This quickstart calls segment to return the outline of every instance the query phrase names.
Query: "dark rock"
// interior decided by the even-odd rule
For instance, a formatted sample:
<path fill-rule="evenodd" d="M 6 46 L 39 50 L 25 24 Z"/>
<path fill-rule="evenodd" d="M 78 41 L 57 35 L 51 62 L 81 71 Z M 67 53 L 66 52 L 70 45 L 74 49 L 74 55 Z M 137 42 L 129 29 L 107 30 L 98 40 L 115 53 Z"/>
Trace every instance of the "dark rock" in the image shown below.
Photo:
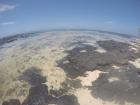
<path fill-rule="evenodd" d="M 69 55 L 67 56 L 63 59 L 59 61 L 58 62 L 58 66 L 62 67 L 65 71 L 68 77 L 69 76 L 70 78 L 74 78 L 76 77 L 84 74 L 86 72 L 84 71 L 90 70 L 87 68 L 95 68 L 96 65 L 91 62 L 93 62 L 91 57 L 93 56 L 91 55 L 90 55 L 96 48 L 91 46 L 83 45 L 85 46 L 81 45 L 83 46 L 77 47 L 67 52 Z M 88 51 L 84 53 L 80 53 L 81 50 L 85 50 Z M 67 63 L 63 64 L 63 61 L 69 61 L 69 63 Z"/>
<path fill-rule="evenodd" d="M 73 88 L 78 89 L 76 88 L 81 88 L 82 86 L 81 81 L 77 79 L 67 79 L 62 83 L 62 87 L 68 91 L 69 90 Z"/>
<path fill-rule="evenodd" d="M 77 100 L 76 96 L 72 95 L 65 95 L 61 97 L 60 97 L 57 102 L 57 105 L 80 105 Z"/>
<path fill-rule="evenodd" d="M 113 70 L 113 69 L 108 73 L 101 73 L 98 79 L 94 82 L 93 81 L 93 86 L 91 88 L 93 97 L 100 98 L 103 100 L 108 101 L 114 101 L 119 104 L 122 105 L 124 105 L 126 101 L 127 102 L 128 102 L 136 104 L 140 104 L 140 99 L 139 101 L 140 94 L 140 90 L 139 92 L 140 86 L 140 78 L 138 73 L 137 75 L 137 68 L 133 67 L 131 66 L 133 65 L 127 65 L 120 67 L 120 69 L 118 70 Z M 114 79 L 112 78 L 117 78 L 117 80 L 109 81 L 110 79 Z"/>
<path fill-rule="evenodd" d="M 43 85 L 40 85 L 33 87 L 30 88 L 28 97 L 27 98 L 23 103 L 22 105 L 47 105 L 49 100 L 47 99 L 49 99 L 48 92 L 48 87 L 46 85 L 42 84 Z"/>
<path fill-rule="evenodd" d="M 128 50 L 128 48 L 130 45 L 126 43 L 114 41 L 112 40 L 106 40 L 104 41 L 97 41 L 98 45 L 102 47 L 108 51 L 117 50 L 117 51 L 126 52 L 124 51 Z"/>
<path fill-rule="evenodd" d="M 5 36 L 7 37 L 0 38 L 0 46 L 5 44 L 10 43 L 22 38 L 26 38 L 35 36 L 39 33 L 35 32 L 37 33 L 32 32 L 30 33 L 26 33 L 18 34 L 10 36 Z"/>
<path fill-rule="evenodd" d="M 21 105 L 19 100 L 17 99 L 12 99 L 8 101 L 5 101 L 1 104 L 4 105 Z"/>
<path fill-rule="evenodd" d="M 67 51 L 68 54 L 69 55 L 62 59 L 63 60 L 58 61 L 58 66 L 62 68 L 63 68 L 66 73 L 68 77 L 73 78 L 75 78 L 79 76 L 84 76 L 86 71 L 92 71 L 96 69 L 99 69 L 105 71 L 109 69 L 107 68 L 111 68 L 113 64 L 117 65 L 119 66 L 128 64 L 129 59 L 130 60 L 134 60 L 140 57 L 140 52 L 136 53 L 134 51 L 130 51 L 129 49 L 130 45 L 126 43 L 119 42 L 111 40 L 107 40 L 105 41 L 98 41 L 97 44 L 102 47 L 108 52 L 104 53 L 99 53 L 95 51 L 96 49 L 96 48 L 92 46 L 86 45 L 83 46 L 83 43 L 81 47 L 77 47 L 69 51 Z M 79 52 L 82 50 L 86 50 L 86 52 Z M 69 63 L 62 63 L 65 61 L 69 61 Z"/>
<path fill-rule="evenodd" d="M 40 85 L 41 83 L 45 83 L 46 81 L 46 77 L 43 77 L 41 74 L 41 70 L 37 68 L 33 67 L 28 69 L 24 72 L 23 73 L 19 78 L 19 80 L 23 80 L 27 82 L 31 85 Z"/>
<path fill-rule="evenodd" d="M 50 90 L 50 94 L 56 97 L 59 97 L 65 94 L 68 90 L 65 89 L 67 88 L 62 88 L 64 89 L 54 90 Z"/>

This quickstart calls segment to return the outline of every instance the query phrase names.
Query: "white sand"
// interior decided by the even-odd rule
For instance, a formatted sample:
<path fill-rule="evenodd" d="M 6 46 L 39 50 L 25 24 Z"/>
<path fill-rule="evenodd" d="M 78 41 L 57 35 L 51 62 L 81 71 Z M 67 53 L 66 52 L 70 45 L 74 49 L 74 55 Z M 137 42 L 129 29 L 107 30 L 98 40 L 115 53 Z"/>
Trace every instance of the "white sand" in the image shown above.
<path fill-rule="evenodd" d="M 129 63 L 133 64 L 136 68 L 140 68 L 140 58 L 139 58 L 134 61 L 129 61 Z"/>
<path fill-rule="evenodd" d="M 101 48 L 98 48 L 94 51 L 101 53 L 106 53 L 107 51 L 105 49 Z"/>
<path fill-rule="evenodd" d="M 95 98 L 91 93 L 91 92 L 92 91 L 87 88 L 79 88 L 81 89 L 77 89 L 74 93 L 74 94 L 77 98 L 80 105 L 121 105 L 119 104 L 114 101 L 110 102 L 111 101 L 105 101 L 99 98 Z M 125 105 L 135 105 L 137 104 L 129 103 L 130 102 L 125 102 Z"/>
<path fill-rule="evenodd" d="M 93 97 L 91 94 L 91 90 L 89 90 L 86 88 L 79 88 L 81 89 L 77 89 L 75 92 L 76 97 L 77 95 L 78 101 L 80 104 L 81 105 L 119 105 L 114 103 L 115 102 L 110 102 L 104 101 L 98 98 Z"/>
<path fill-rule="evenodd" d="M 49 53 L 48 57 L 48 61 L 46 61 L 46 63 L 43 68 L 43 75 L 47 77 L 47 81 L 48 89 L 51 90 L 49 89 L 58 90 L 61 88 L 61 84 L 65 81 L 66 77 L 66 74 L 65 73 L 61 68 L 57 67 L 56 60 L 57 62 L 58 58 L 62 56 L 61 54 L 63 54 L 62 52 L 59 56 L 57 53 L 57 57 L 55 54 Z"/>
<path fill-rule="evenodd" d="M 130 47 L 130 49 L 128 50 L 133 51 L 137 53 L 138 51 L 139 53 L 139 49 L 135 47 Z"/>
<path fill-rule="evenodd" d="M 99 74 L 102 72 L 98 70 L 94 70 L 96 71 L 88 71 L 84 74 L 86 74 L 86 77 L 79 77 L 76 79 L 80 79 L 83 86 L 92 86 L 92 82 L 96 80 L 99 76 Z"/>
<path fill-rule="evenodd" d="M 116 77 L 111 77 L 108 79 L 110 83 L 115 81 L 119 81 L 120 79 Z"/>
<path fill-rule="evenodd" d="M 115 69 L 120 69 L 120 67 L 115 65 L 111 66 Z"/>
<path fill-rule="evenodd" d="M 81 50 L 80 53 L 84 52 L 88 52 L 85 50 Z"/>

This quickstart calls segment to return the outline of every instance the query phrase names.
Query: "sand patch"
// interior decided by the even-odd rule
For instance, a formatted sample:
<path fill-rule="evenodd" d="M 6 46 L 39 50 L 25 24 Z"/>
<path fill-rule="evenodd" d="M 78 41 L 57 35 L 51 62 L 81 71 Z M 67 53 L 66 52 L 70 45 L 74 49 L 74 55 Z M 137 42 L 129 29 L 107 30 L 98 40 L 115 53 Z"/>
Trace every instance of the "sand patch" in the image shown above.
<path fill-rule="evenodd" d="M 110 83 L 115 81 L 119 81 L 120 79 L 116 77 L 111 77 L 108 79 Z"/>
<path fill-rule="evenodd" d="M 43 75 L 47 77 L 47 83 L 46 83 L 48 87 L 48 90 L 52 89 L 55 90 L 59 90 L 61 88 L 61 84 L 65 81 L 66 77 L 66 75 L 64 71 L 64 70 L 59 67 L 57 67 L 57 65 L 56 61 L 61 58 L 65 56 L 62 51 L 60 54 L 59 51 L 56 50 L 56 52 L 51 52 L 51 51 L 46 54 L 47 55 L 47 59 L 48 59 L 43 67 L 42 74 L 43 72 Z"/>
<path fill-rule="evenodd" d="M 94 51 L 101 53 L 106 53 L 107 51 L 105 49 L 101 48 L 98 48 Z"/>
<path fill-rule="evenodd" d="M 120 69 L 120 67 L 115 65 L 111 66 L 115 69 Z"/>
<path fill-rule="evenodd" d="M 80 79 L 81 80 L 81 84 L 84 86 L 92 86 L 92 82 L 96 80 L 99 76 L 99 74 L 102 72 L 98 70 L 94 70 L 96 71 L 88 71 L 84 74 L 86 74 L 86 77 L 82 77 L 80 76 L 76 79 Z"/>
<path fill-rule="evenodd" d="M 67 60 L 62 62 L 64 63 L 63 64 L 71 63 Z"/>
<path fill-rule="evenodd" d="M 119 105 L 117 104 L 116 104 L 113 102 L 104 101 L 98 98 L 93 97 L 91 94 L 91 90 L 90 90 L 86 88 L 79 88 L 81 89 L 77 89 L 74 94 L 76 95 L 74 96 L 77 96 L 78 101 L 80 104 L 81 105 Z"/>
<path fill-rule="evenodd" d="M 55 90 L 59 90 L 61 88 L 61 84 L 65 81 L 66 76 L 64 71 L 61 69 L 57 67 L 56 68 L 53 64 L 52 65 L 50 61 L 49 63 L 47 63 L 44 67 L 43 73 L 46 77 L 47 75 L 47 84 L 49 91 L 51 89 Z"/>
<path fill-rule="evenodd" d="M 81 53 L 88 52 L 85 50 L 80 50 L 82 51 L 78 51 Z"/>
<path fill-rule="evenodd" d="M 132 47 L 131 50 L 138 51 L 138 49 L 134 47 Z"/>
<path fill-rule="evenodd" d="M 136 68 L 140 68 L 140 58 L 139 58 L 134 61 L 129 61 L 129 63 L 133 64 Z"/>

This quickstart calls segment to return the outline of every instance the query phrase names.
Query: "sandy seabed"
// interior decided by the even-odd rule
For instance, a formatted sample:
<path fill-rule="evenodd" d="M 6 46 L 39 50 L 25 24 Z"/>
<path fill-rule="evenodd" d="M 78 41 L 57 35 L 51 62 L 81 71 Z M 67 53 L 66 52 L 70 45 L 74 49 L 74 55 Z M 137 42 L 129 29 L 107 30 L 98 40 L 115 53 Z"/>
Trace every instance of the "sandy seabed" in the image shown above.
<path fill-rule="evenodd" d="M 40 33 L 40 35 L 32 37 L 20 39 L 16 41 L 3 45 L 0 49 L 0 105 L 4 101 L 6 101 L 14 98 L 20 100 L 21 103 L 26 99 L 29 94 L 29 90 L 32 86 L 28 81 L 22 80 L 18 78 L 27 70 L 31 68 L 35 68 L 41 70 L 41 75 L 47 79 L 44 83 L 48 87 L 49 95 L 51 90 L 59 92 L 61 88 L 62 89 L 68 90 L 64 93 L 57 96 L 60 97 L 66 95 L 75 95 L 79 104 L 80 105 L 121 105 L 113 99 L 113 101 L 105 100 L 92 94 L 93 90 L 89 89 L 94 86 L 94 82 L 96 82 L 102 74 L 107 74 L 111 71 L 98 69 L 88 70 L 81 75 L 79 75 L 75 78 L 69 77 L 68 73 L 63 67 L 59 66 L 59 62 L 68 56 L 70 51 L 75 48 L 81 46 L 79 44 L 97 47 L 94 53 L 105 54 L 110 52 L 103 48 L 95 42 L 100 41 L 112 40 L 125 43 L 130 44 L 130 51 L 136 52 L 140 52 L 140 47 L 138 39 L 133 43 L 130 38 L 109 34 L 105 34 L 97 32 L 83 31 L 85 32 L 77 31 L 55 31 L 51 32 Z M 140 70 L 140 58 L 134 59 L 127 62 L 131 64 L 139 70 Z M 122 80 L 118 78 L 113 76 L 107 80 L 111 83 Z M 129 105 L 140 105 L 140 103 L 127 102 L 127 100 L 122 104 Z M 120 69 L 120 65 L 115 64 L 110 66 L 116 71 Z M 79 81 L 80 87 L 74 87 L 73 85 L 78 79 Z M 71 62 L 67 60 L 62 62 L 65 66 Z M 78 53 L 87 53 L 87 50 L 83 49 Z M 69 80 L 69 82 L 66 81 Z M 31 79 L 26 79 L 29 80 Z"/>

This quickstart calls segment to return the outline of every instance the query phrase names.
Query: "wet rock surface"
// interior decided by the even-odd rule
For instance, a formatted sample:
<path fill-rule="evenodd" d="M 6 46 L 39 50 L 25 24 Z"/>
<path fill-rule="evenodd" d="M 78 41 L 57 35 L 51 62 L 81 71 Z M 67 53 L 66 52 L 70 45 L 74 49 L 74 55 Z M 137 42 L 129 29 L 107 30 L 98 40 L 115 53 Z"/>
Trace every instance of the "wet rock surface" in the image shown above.
<path fill-rule="evenodd" d="M 114 41 L 112 40 L 107 40 L 105 41 L 97 41 L 98 45 L 107 50 L 109 54 L 110 53 L 114 53 L 114 57 L 115 55 L 118 56 L 114 58 L 118 60 L 120 59 L 121 60 L 127 59 L 125 60 L 134 60 L 138 58 L 139 56 L 140 58 L 140 51 L 136 53 L 135 52 L 135 51 L 130 50 L 130 47 L 131 45 L 127 43 Z"/>
<path fill-rule="evenodd" d="M 46 85 L 40 84 L 42 85 L 40 85 L 33 87 L 30 88 L 28 97 L 27 98 L 23 103 L 22 105 L 47 105 L 48 101 L 49 103 L 48 89 Z"/>
<path fill-rule="evenodd" d="M 114 64 L 119 66 L 127 64 L 129 60 L 133 60 L 140 57 L 140 53 L 135 53 L 134 51 L 130 51 L 129 49 L 130 45 L 126 43 L 114 41 L 112 40 L 107 40 L 105 41 L 97 41 L 97 43 L 99 46 L 104 48 L 104 49 L 108 51 L 105 53 L 100 53 L 95 51 L 96 49 L 97 48 L 92 46 L 86 45 L 83 46 L 83 45 L 79 47 L 75 47 L 75 48 L 69 51 L 67 51 L 68 55 L 65 58 L 58 62 L 58 65 L 63 68 L 65 72 L 66 72 L 68 77 L 73 78 L 75 78 L 79 76 L 84 76 L 84 73 L 87 71 L 91 71 L 95 69 L 98 69 L 106 71 L 107 69 L 108 68 L 109 68 Z M 63 63 L 64 61 L 68 61 L 68 63 Z M 85 52 L 81 52 L 79 51 L 85 50 Z"/>
<path fill-rule="evenodd" d="M 136 104 L 140 104 L 140 99 L 139 101 L 140 94 L 140 90 L 139 92 L 140 86 L 140 69 L 129 63 L 130 60 L 133 61 L 138 58 L 140 58 L 140 51 L 136 52 L 130 50 L 130 45 L 126 43 L 114 41 L 112 40 L 107 40 L 103 41 L 97 41 L 97 43 L 100 47 L 104 48 L 107 52 L 106 53 L 102 53 L 96 52 L 96 47 L 93 47 L 88 45 L 75 47 L 75 48 L 69 51 L 67 51 L 68 55 L 65 58 L 58 62 L 59 66 L 63 68 L 66 73 L 68 77 L 74 79 L 80 76 L 86 76 L 85 73 L 87 71 L 92 71 L 97 69 L 103 72 L 99 76 L 96 81 L 93 82 L 91 88 L 89 85 L 88 89 L 90 89 L 93 97 L 103 99 L 101 100 L 107 101 L 114 102 L 118 104 L 123 105 L 127 102 L 133 103 Z M 113 68 L 113 65 L 117 65 L 118 68 Z M 81 50 L 85 50 L 82 53 Z M 66 61 L 68 62 L 66 63 L 62 63 Z"/>
<path fill-rule="evenodd" d="M 124 105 L 126 101 L 129 102 L 136 104 L 140 104 L 140 99 L 139 101 L 140 94 L 140 90 L 139 92 L 140 86 L 140 77 L 137 71 L 139 71 L 140 69 L 138 69 L 131 65 L 126 65 L 122 67 L 121 66 L 119 70 L 116 70 L 110 69 L 109 73 L 101 73 L 99 77 L 96 81 L 92 83 L 93 86 L 89 88 L 92 90 L 92 95 L 97 98 L 100 98 L 106 101 L 116 101 L 114 102 L 121 104 L 119 105 Z"/>
<path fill-rule="evenodd" d="M 138 43 L 129 42 L 130 39 L 110 35 L 106 35 L 101 33 L 87 32 L 56 32 L 54 33 L 46 33 L 40 37 L 28 38 L 20 42 L 19 38 L 5 39 L 8 48 L 1 46 L 1 54 L 4 58 L 0 63 L 1 75 L 6 78 L 1 78 L 2 87 L 0 87 L 1 97 L 0 104 L 5 105 L 115 105 L 124 105 L 139 105 L 140 103 L 139 99 L 140 95 L 140 70 L 138 65 L 140 56 L 140 48 Z M 8 46 L 8 43 L 13 44 L 13 46 Z M 4 43 L 0 41 L 0 45 L 4 45 Z M 16 44 L 16 39 L 18 41 Z M 38 68 L 43 68 L 42 70 Z M 36 46 L 33 44 L 36 43 Z M 7 89 L 4 88 L 7 87 Z"/>
<path fill-rule="evenodd" d="M 66 79 L 65 82 L 62 83 L 62 87 L 67 90 L 72 89 L 70 88 L 78 89 L 76 88 L 81 88 L 82 86 L 81 81 L 77 79 L 73 80 L 75 79 Z"/>
<path fill-rule="evenodd" d="M 1 105 L 21 105 L 19 100 L 17 99 L 11 99 L 11 100 L 3 102 L 3 104 Z"/>
<path fill-rule="evenodd" d="M 2 105 L 47 105 L 51 104 L 60 105 L 80 105 L 78 102 L 77 97 L 73 95 L 62 95 L 62 96 L 57 98 L 50 95 L 48 95 L 47 86 L 45 85 L 38 85 L 40 86 L 32 87 L 29 92 L 29 97 L 28 95 L 27 99 L 25 99 L 23 103 L 19 103 L 21 102 L 17 99 L 12 99 L 9 101 L 4 101 Z"/>
<path fill-rule="evenodd" d="M 48 91 L 48 86 L 46 84 L 42 84 L 46 82 L 46 78 L 41 75 L 41 73 L 40 69 L 38 69 L 34 67 L 33 67 L 28 69 L 18 78 L 21 80 L 23 80 L 29 83 L 30 85 L 31 83 L 31 88 L 29 90 L 29 94 L 25 100 L 24 100 L 22 104 L 18 99 L 12 99 L 8 101 L 5 101 L 1 104 L 4 105 L 46 105 L 50 104 L 61 105 L 79 105 L 79 104 L 76 97 L 73 95 L 66 95 L 64 94 L 66 91 L 62 89 L 58 90 L 60 91 L 56 91 L 54 90 L 50 91 L 50 95 Z"/>
<path fill-rule="evenodd" d="M 65 95 L 61 97 L 60 97 L 58 101 L 57 100 L 57 105 L 80 105 L 77 100 L 77 98 L 73 95 Z"/>
<path fill-rule="evenodd" d="M 82 46 L 84 45 L 77 47 L 69 51 L 67 51 L 68 55 L 69 56 L 67 56 L 63 59 L 60 61 L 58 61 L 58 66 L 62 67 L 67 74 L 68 77 L 73 78 L 74 78 L 83 74 L 89 69 L 87 68 L 94 68 L 96 65 L 92 63 L 94 61 L 90 61 L 91 60 L 92 60 L 93 53 L 96 48 L 91 46 L 86 45 Z M 88 52 L 81 53 L 79 52 L 82 50 L 86 50 Z M 68 63 L 63 63 L 64 61 L 68 61 Z M 89 60 L 89 62 L 87 62 L 88 60 Z M 90 60 L 88 59 L 90 58 Z"/>
<path fill-rule="evenodd" d="M 7 36 L 7 37 L 0 38 L 0 46 L 5 44 L 10 43 L 22 38 L 26 38 L 30 37 L 35 36 L 35 33 L 30 33 L 26 34 L 19 34 L 11 36 Z"/>
<path fill-rule="evenodd" d="M 37 68 L 33 67 L 32 67 L 28 69 L 24 72 L 23 73 L 19 78 L 19 80 L 22 80 L 27 82 L 31 85 L 40 85 L 41 83 L 45 83 L 46 81 L 46 77 L 41 76 L 41 70 Z"/>
<path fill-rule="evenodd" d="M 69 91 L 63 88 L 62 89 L 56 90 L 51 90 L 49 91 L 51 95 L 56 97 L 60 97 L 64 95 Z"/>

